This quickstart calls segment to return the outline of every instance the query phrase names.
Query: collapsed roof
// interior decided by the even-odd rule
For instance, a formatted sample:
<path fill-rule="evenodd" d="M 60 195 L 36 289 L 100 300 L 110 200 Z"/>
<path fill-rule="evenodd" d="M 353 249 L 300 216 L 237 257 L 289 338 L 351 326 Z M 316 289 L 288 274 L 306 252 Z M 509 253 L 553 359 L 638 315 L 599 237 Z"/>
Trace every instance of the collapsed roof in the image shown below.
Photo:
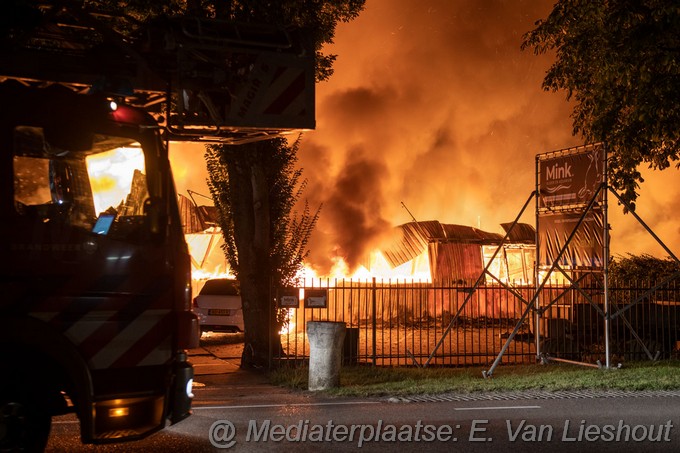
<path fill-rule="evenodd" d="M 437 221 L 425 221 L 408 223 L 396 227 L 394 238 L 380 249 L 384 257 L 393 268 L 415 259 L 427 252 L 430 265 L 430 272 L 433 280 L 460 280 L 465 281 L 474 280 L 483 272 L 485 259 L 490 259 L 489 252 L 484 250 L 488 246 L 504 245 L 504 253 L 495 259 L 505 263 L 497 266 L 496 272 L 502 273 L 505 278 L 528 279 L 533 259 L 533 247 L 535 243 L 535 230 L 531 225 L 506 223 L 501 225 L 506 232 L 507 238 L 503 243 L 504 235 L 484 231 L 473 227 L 453 224 L 443 224 Z"/>
<path fill-rule="evenodd" d="M 395 227 L 396 234 L 394 240 L 383 246 L 381 252 L 392 267 L 396 267 L 417 257 L 425 252 L 431 243 L 449 243 L 487 245 L 499 245 L 503 240 L 504 236 L 497 233 L 487 232 L 473 227 L 453 224 L 443 224 L 438 221 L 423 221 L 403 224 Z M 517 223 L 509 234 L 506 244 L 535 244 L 535 228 L 528 224 Z M 506 232 L 512 227 L 512 223 L 500 224 Z"/>

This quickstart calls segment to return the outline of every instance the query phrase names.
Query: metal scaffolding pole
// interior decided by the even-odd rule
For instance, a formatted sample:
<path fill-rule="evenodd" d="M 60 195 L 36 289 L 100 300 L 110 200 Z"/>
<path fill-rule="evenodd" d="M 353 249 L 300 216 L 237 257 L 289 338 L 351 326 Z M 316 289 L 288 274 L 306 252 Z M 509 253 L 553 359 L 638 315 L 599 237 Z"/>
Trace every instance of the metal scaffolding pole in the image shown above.
<path fill-rule="evenodd" d="M 587 214 L 595 208 L 597 203 L 601 203 L 602 219 L 602 260 L 601 267 L 596 263 L 590 263 L 589 268 L 601 270 L 603 277 L 602 283 L 604 292 L 603 310 L 586 294 L 586 298 L 604 320 L 605 364 L 604 368 L 611 369 L 611 333 L 612 321 L 620 316 L 635 338 L 640 343 L 650 359 L 655 360 L 659 354 L 653 357 L 624 315 L 625 311 L 645 299 L 659 287 L 676 277 L 677 273 L 662 282 L 622 308 L 612 301 L 610 290 L 610 242 L 608 208 L 608 192 L 612 192 L 621 204 L 625 206 L 634 217 L 663 248 L 673 260 L 680 263 L 678 258 L 658 237 L 623 199 L 619 194 L 608 185 L 608 167 L 606 146 L 602 143 L 548 153 L 547 161 L 566 154 L 571 151 L 599 147 L 603 152 L 602 165 L 602 173 L 597 173 L 600 182 L 587 207 L 583 208 L 582 198 L 572 198 L 578 202 L 557 204 L 557 211 L 576 212 L 582 214 L 563 245 L 559 249 L 556 256 L 547 260 L 552 262 L 547 273 L 543 278 L 539 275 L 541 256 L 541 248 L 539 228 L 541 213 L 545 214 L 555 210 L 555 205 L 545 204 L 541 207 L 541 163 L 540 156 L 536 157 L 536 258 L 535 272 L 536 292 L 528 303 L 517 325 L 506 341 L 496 359 L 488 371 L 483 372 L 484 377 L 491 377 L 495 369 L 499 364 L 509 345 L 533 309 L 535 313 L 535 341 L 537 358 L 547 359 L 562 362 L 602 368 L 600 362 L 596 365 L 558 358 L 544 357 L 541 353 L 541 319 L 547 309 L 556 302 L 554 300 L 542 308 L 541 295 L 552 273 L 558 268 L 570 283 L 569 290 L 576 288 L 580 291 L 578 282 L 571 279 L 559 265 L 559 263 L 583 222 Z M 553 179 L 560 174 L 556 162 L 550 169 Z M 564 176 L 572 171 L 565 162 L 563 172 Z M 585 172 L 586 176 L 591 171 L 589 166 Z M 600 159 L 590 161 L 599 163 Z M 574 270 L 578 268 L 579 264 L 575 264 Z M 555 195 L 552 190 L 548 194 Z M 602 198 L 598 200 L 601 191 Z"/>
<path fill-rule="evenodd" d="M 543 281 L 538 286 L 536 292 L 527 307 L 515 328 L 506 341 L 497 357 L 488 371 L 482 371 L 483 377 L 490 378 L 498 365 L 509 346 L 510 342 L 513 341 L 515 336 L 521 325 L 526 319 L 531 309 L 535 309 L 536 300 L 544 288 L 549 277 L 558 266 L 558 263 L 566 251 L 569 244 L 570 244 L 579 228 L 583 222 L 586 215 L 594 206 L 598 196 L 602 190 L 604 190 L 606 185 L 602 182 L 596 191 L 564 244 L 560 249 Z M 540 327 L 536 325 L 536 330 Z"/>
<path fill-rule="evenodd" d="M 513 222 L 511 226 L 507 231 L 504 237 L 494 253 L 486 265 L 463 302 L 449 323 L 442 336 L 429 356 L 423 367 L 427 367 L 434 356 L 443 343 L 443 342 L 450 332 L 453 326 L 457 321 L 464 308 L 473 295 L 475 290 L 480 286 L 496 256 L 500 251 L 524 213 L 534 195 L 535 196 L 536 192 L 532 192 Z"/>
<path fill-rule="evenodd" d="M 535 201 L 535 223 L 536 227 L 535 232 L 534 278 L 534 285 L 538 286 L 539 278 L 539 271 L 538 258 L 540 255 L 540 246 L 538 226 L 539 226 L 539 219 L 540 193 L 539 181 L 540 177 L 539 155 L 535 157 L 535 192 L 537 195 Z M 541 356 L 540 333 L 541 313 L 540 307 L 541 307 L 539 296 L 537 296 L 536 303 L 537 307 L 534 311 L 535 321 L 534 328 L 534 332 L 536 356 L 536 360 L 539 360 Z"/>

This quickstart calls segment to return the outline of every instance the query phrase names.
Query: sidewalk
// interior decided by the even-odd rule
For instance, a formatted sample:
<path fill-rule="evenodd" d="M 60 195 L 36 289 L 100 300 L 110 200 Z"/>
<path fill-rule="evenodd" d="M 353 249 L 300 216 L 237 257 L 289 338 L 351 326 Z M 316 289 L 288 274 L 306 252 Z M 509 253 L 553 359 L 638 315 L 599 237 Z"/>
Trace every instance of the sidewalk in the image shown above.
<path fill-rule="evenodd" d="M 211 375 L 233 373 L 240 370 L 240 357 L 237 358 L 232 355 L 226 356 L 217 355 L 201 347 L 187 351 L 189 354 L 189 360 L 194 368 L 194 375 L 197 377 L 207 375 Z"/>
<path fill-rule="evenodd" d="M 200 347 L 189 351 L 189 360 L 194 367 L 194 383 L 193 390 L 195 397 L 193 404 L 195 408 L 202 407 L 232 405 L 267 405 L 275 401 L 279 403 L 297 403 L 308 400 L 313 395 L 299 392 L 270 384 L 264 371 L 245 370 L 240 368 L 240 354 L 242 349 L 242 345 L 227 345 Z"/>

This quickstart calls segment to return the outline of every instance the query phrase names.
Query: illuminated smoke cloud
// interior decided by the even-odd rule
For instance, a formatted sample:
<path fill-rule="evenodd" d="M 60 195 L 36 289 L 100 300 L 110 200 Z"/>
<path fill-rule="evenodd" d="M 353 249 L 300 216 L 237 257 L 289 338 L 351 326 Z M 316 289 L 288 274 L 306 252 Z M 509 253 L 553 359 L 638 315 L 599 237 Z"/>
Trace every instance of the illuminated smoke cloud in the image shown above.
<path fill-rule="evenodd" d="M 545 93 L 540 86 L 553 56 L 535 56 L 531 50 L 520 51 L 521 36 L 549 13 L 555 0 L 368 0 L 365 11 L 354 21 L 339 26 L 331 52 L 338 55 L 332 79 L 317 85 L 317 129 L 304 136 L 299 163 L 309 184 L 303 196 L 314 206 L 323 203 L 322 213 L 310 243 L 310 263 L 322 274 L 330 269 L 333 258 L 341 256 L 354 268 L 380 239 L 381 229 L 411 221 L 402 201 L 417 219 L 476 226 L 500 233 L 499 223 L 512 221 L 535 187 L 535 154 L 583 144 L 579 137 L 572 137 L 571 109 L 563 93 Z M 676 169 L 669 169 L 659 185 L 652 182 L 656 178 L 646 173 L 637 210 L 662 238 L 677 242 L 680 230 L 676 221 L 680 196 Z M 647 233 L 610 200 L 613 253 L 659 251 Z M 207 194 L 205 167 L 201 145 L 192 145 L 174 155 L 184 163 L 174 166 L 179 190 L 186 194 L 185 187 Z M 521 220 L 534 225 L 533 209 Z"/>
<path fill-rule="evenodd" d="M 331 52 L 338 55 L 332 79 L 317 86 L 317 129 L 305 136 L 299 158 L 310 184 L 305 196 L 324 205 L 311 248 L 310 262 L 325 271 L 330 258 L 340 253 L 352 268 L 361 262 L 360 253 L 370 250 L 380 235 L 379 228 L 401 224 L 412 220 L 401 204 L 402 200 L 418 220 L 433 220 L 481 227 L 490 231 L 498 231 L 500 223 L 512 220 L 534 188 L 534 157 L 538 153 L 580 144 L 571 134 L 570 111 L 563 94 L 545 93 L 540 86 L 550 59 L 520 51 L 521 36 L 550 11 L 553 2 L 491 1 L 450 1 L 368 0 L 366 9 L 357 20 L 339 27 Z"/>

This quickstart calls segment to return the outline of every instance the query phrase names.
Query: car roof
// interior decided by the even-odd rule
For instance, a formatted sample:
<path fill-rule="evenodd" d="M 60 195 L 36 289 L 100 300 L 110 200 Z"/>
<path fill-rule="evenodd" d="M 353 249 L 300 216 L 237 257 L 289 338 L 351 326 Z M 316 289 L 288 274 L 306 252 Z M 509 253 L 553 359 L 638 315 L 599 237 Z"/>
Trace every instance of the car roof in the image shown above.
<path fill-rule="evenodd" d="M 205 284 L 199 293 L 199 295 L 232 295 L 236 296 L 239 295 L 238 283 L 237 280 L 224 278 L 225 279 L 213 279 L 207 280 Z"/>

